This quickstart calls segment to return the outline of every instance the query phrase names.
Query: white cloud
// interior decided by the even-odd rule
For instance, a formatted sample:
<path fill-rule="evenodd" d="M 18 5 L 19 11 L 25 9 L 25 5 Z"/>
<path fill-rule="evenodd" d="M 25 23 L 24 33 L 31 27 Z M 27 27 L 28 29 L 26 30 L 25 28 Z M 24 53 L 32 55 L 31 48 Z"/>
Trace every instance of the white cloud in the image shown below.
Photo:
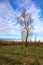
<path fill-rule="evenodd" d="M 14 20 L 15 13 L 12 8 L 10 7 L 8 0 L 6 0 L 5 2 L 0 3 L 0 34 L 17 34 L 17 32 L 16 32 L 17 30 L 16 30 L 18 28 L 18 30 L 19 30 L 19 25 L 17 25 L 18 27 L 16 27 L 16 22 L 15 22 L 15 19 Z M 19 34 L 19 31 L 18 31 Z M 7 1 L 7 2 L 6 1 Z M 8 2 L 8 3 L 7 2 Z"/>
<path fill-rule="evenodd" d="M 27 12 L 31 13 L 32 15 L 33 20 L 34 19 L 35 30 L 33 31 L 39 33 L 39 32 L 43 32 L 43 23 L 41 23 L 40 15 L 41 9 L 40 9 L 37 7 L 36 6 L 33 1 L 32 3 L 32 0 L 24 0 L 26 1 L 22 0 L 22 2 L 19 0 L 20 1 L 16 0 L 17 1 L 14 0 L 14 3 L 18 4 L 18 7 L 20 7 L 15 10 L 13 9 L 9 3 L 9 0 L 4 1 L 6 2 L 0 3 L 0 34 L 6 33 L 11 34 L 15 34 L 20 35 L 20 29 L 19 25 L 16 24 L 15 16 L 19 16 L 21 13 L 19 12 L 21 12 L 19 8 L 24 9 L 22 8 L 26 8 Z"/>
<path fill-rule="evenodd" d="M 34 32 L 37 33 L 43 33 L 43 23 L 41 23 L 40 21 L 34 26 L 35 28 Z"/>

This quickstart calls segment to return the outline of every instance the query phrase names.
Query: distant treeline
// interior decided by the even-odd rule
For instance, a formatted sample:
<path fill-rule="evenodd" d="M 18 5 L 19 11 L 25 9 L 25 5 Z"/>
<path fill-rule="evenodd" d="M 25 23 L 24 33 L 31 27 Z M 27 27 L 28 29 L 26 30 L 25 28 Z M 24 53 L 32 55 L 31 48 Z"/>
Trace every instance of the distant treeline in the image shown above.
<path fill-rule="evenodd" d="M 25 42 L 14 41 L 10 41 L 0 40 L 0 46 L 11 45 L 25 45 Z M 43 46 L 43 42 L 29 42 L 28 40 L 28 46 L 35 45 L 37 45 L 35 46 L 39 45 Z"/>

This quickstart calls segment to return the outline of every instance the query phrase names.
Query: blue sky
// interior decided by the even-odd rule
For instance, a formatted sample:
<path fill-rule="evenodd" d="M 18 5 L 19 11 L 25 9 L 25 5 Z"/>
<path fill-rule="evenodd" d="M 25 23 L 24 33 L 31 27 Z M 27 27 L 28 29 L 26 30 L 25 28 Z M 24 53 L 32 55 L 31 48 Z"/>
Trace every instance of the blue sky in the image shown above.
<path fill-rule="evenodd" d="M 36 38 L 34 37 L 37 36 L 37 40 L 39 40 L 43 41 L 43 0 L 0 0 L 0 38 L 10 38 L 21 39 L 21 35 L 20 26 L 17 22 L 15 18 L 15 17 L 20 15 L 22 10 L 24 9 L 22 8 L 26 8 L 27 12 L 32 14 L 32 18 L 34 19 L 34 24 L 33 22 L 35 30 L 34 31 L 33 30 L 34 34 L 32 39 Z"/>

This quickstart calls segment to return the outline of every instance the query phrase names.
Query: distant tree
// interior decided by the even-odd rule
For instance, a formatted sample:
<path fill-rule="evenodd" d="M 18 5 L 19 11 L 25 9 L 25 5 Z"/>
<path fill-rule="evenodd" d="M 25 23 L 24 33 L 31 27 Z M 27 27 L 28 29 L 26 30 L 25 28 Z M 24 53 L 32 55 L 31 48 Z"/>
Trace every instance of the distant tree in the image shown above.
<path fill-rule="evenodd" d="M 21 26 L 22 31 L 21 29 L 22 40 L 26 40 L 25 41 L 26 48 L 28 46 L 27 39 L 28 41 L 28 36 L 31 36 L 32 34 L 33 24 L 32 26 L 33 20 L 31 14 L 27 13 L 25 8 L 24 10 L 23 8 L 22 14 L 21 12 L 21 16 L 16 17 L 17 21 L 19 21 L 19 23 Z"/>

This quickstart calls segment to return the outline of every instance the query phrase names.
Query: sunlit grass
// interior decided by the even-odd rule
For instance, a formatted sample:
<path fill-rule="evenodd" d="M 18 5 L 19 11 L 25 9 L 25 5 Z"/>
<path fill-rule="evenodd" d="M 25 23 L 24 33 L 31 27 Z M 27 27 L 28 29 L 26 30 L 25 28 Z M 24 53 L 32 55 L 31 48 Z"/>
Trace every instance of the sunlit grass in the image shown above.
<path fill-rule="evenodd" d="M 4 46 L 1 48 L 0 46 L 0 65 L 25 65 L 23 64 L 28 65 L 29 65 L 34 62 L 35 59 L 39 59 L 37 60 L 39 61 L 41 65 L 43 65 L 43 47 L 39 47 L 33 46 L 29 47 L 31 46 L 26 47 L 24 46 Z"/>

